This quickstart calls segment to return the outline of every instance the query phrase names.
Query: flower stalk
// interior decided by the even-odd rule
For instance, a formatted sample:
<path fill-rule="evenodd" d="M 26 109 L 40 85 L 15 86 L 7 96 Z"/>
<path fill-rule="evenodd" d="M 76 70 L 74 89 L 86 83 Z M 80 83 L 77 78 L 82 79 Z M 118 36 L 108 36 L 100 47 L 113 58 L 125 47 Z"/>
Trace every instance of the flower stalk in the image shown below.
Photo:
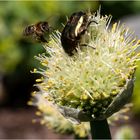
<path fill-rule="evenodd" d="M 103 119 L 105 120 L 98 120 L 90 121 L 91 135 L 93 140 L 100 139 L 106 139 L 110 140 L 111 139 L 111 135 L 109 127 L 107 120 L 108 119 Z"/>

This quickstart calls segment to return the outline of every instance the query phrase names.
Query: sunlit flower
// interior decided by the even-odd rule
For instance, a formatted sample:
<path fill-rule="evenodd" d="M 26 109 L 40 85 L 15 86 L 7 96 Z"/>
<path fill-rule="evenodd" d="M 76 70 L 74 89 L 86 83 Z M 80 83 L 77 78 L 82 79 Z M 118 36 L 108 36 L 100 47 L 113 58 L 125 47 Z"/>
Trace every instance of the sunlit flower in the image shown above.
<path fill-rule="evenodd" d="M 139 48 L 139 42 L 134 38 L 132 33 L 125 26 L 118 23 L 114 23 L 111 28 L 109 27 L 111 16 L 101 16 L 98 12 L 91 17 L 99 24 L 93 23 L 90 24 L 86 33 L 82 36 L 81 43 L 88 45 L 84 47 L 79 46 L 75 55 L 71 57 L 66 54 L 65 53 L 61 45 L 60 36 L 61 38 L 61 33 L 58 31 L 51 35 L 49 43 L 44 46 L 49 57 L 44 55 L 45 54 L 37 56 L 37 58 L 45 68 L 40 70 L 36 70 L 33 72 L 41 73 L 44 77 L 36 81 L 40 82 L 37 85 L 40 90 L 40 94 L 36 104 L 40 110 L 40 105 L 44 105 L 46 110 L 41 112 L 47 112 L 47 106 L 49 106 L 55 110 L 57 110 L 52 112 L 63 114 L 61 116 L 66 118 L 73 122 L 78 123 L 85 121 L 97 120 L 101 120 L 109 117 L 113 114 L 121 109 L 130 99 L 133 91 L 134 79 L 134 74 L 137 66 L 136 63 L 140 58 Z M 53 116 L 46 115 L 46 120 L 49 120 L 49 123 L 54 123 L 54 128 L 56 123 L 50 121 Z M 71 123 L 66 120 L 61 122 L 62 124 L 67 123 Z M 44 98 L 40 103 L 39 97 Z M 59 118 L 57 114 L 53 117 Z M 94 49 L 89 46 L 92 46 L 96 49 Z"/>

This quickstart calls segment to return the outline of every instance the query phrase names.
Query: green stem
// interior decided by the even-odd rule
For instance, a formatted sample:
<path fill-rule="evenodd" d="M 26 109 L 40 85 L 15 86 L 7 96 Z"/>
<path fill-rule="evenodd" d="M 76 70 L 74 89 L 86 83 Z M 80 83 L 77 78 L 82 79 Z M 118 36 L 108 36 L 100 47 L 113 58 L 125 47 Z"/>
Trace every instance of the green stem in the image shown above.
<path fill-rule="evenodd" d="M 90 121 L 90 125 L 92 138 L 93 140 L 100 139 L 111 139 L 111 135 L 108 123 L 106 119 L 104 120 L 102 120 Z"/>

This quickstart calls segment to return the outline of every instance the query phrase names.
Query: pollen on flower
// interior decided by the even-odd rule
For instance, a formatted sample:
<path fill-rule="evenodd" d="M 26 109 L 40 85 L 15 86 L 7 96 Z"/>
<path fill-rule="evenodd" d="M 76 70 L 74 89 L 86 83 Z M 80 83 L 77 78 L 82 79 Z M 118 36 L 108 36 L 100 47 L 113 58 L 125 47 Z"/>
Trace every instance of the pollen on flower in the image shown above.
<path fill-rule="evenodd" d="M 29 101 L 28 100 L 27 105 L 31 105 L 29 106 L 33 105 L 33 102 L 31 101 Z"/>
<path fill-rule="evenodd" d="M 80 99 L 83 100 L 87 100 L 88 98 L 88 96 L 83 94 L 82 94 Z"/>
<path fill-rule="evenodd" d="M 129 119 L 129 116 L 124 116 L 124 119 L 127 120 Z"/>
<path fill-rule="evenodd" d="M 38 70 L 34 68 L 33 72 L 36 73 L 37 71 Z"/>
<path fill-rule="evenodd" d="M 43 125 L 47 122 L 44 120 L 40 120 L 40 124 Z"/>
<path fill-rule="evenodd" d="M 102 99 L 107 98 L 110 96 L 104 92 L 100 95 L 104 98 Z"/>
<path fill-rule="evenodd" d="M 49 63 L 46 62 L 41 62 L 42 65 L 45 66 Z"/>
<path fill-rule="evenodd" d="M 51 73 L 47 71 L 44 73 L 48 76 L 51 76 Z"/>
<path fill-rule="evenodd" d="M 119 93 L 116 91 L 112 91 L 111 95 L 112 94 L 113 95 L 117 95 Z"/>
<path fill-rule="evenodd" d="M 32 119 L 32 123 L 36 123 L 37 122 L 36 119 Z"/>
<path fill-rule="evenodd" d="M 31 93 L 31 96 L 35 96 L 36 95 L 36 91 L 35 91 Z"/>
<path fill-rule="evenodd" d="M 49 89 L 49 87 L 43 87 L 43 90 L 48 91 Z"/>
<path fill-rule="evenodd" d="M 112 33 L 114 33 L 116 31 L 117 23 L 114 23 L 112 27 Z"/>
<path fill-rule="evenodd" d="M 38 79 L 36 79 L 36 82 L 41 82 L 45 79 L 42 77 Z"/>
<path fill-rule="evenodd" d="M 35 114 L 38 116 L 41 116 L 42 113 L 39 111 L 38 110 Z"/>

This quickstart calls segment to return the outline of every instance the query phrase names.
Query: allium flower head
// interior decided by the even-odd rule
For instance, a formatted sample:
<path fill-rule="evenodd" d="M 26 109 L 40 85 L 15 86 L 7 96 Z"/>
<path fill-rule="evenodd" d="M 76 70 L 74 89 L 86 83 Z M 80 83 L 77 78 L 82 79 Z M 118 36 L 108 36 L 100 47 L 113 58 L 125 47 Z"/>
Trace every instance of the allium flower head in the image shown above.
<path fill-rule="evenodd" d="M 91 18 L 97 22 L 97 24 L 93 22 L 89 26 L 86 32 L 83 36 L 75 54 L 71 57 L 66 54 L 65 53 L 61 45 L 60 36 L 61 38 L 61 34 L 58 30 L 50 36 L 50 42 L 45 46 L 44 46 L 49 56 L 41 55 L 37 57 L 45 68 L 45 70 L 35 71 L 41 73 L 44 77 L 41 83 L 37 84 L 41 92 L 44 93 L 46 102 L 52 105 L 52 107 L 56 108 L 67 118 L 75 122 L 87 121 L 97 119 L 95 120 L 99 120 L 107 118 L 113 114 L 121 109 L 129 100 L 133 92 L 134 74 L 137 66 L 136 63 L 139 59 L 140 55 L 138 51 L 139 41 L 136 41 L 129 29 L 124 26 L 118 23 L 114 23 L 111 28 L 109 27 L 111 16 L 100 16 L 100 12 L 96 14 L 91 15 Z M 80 44 L 87 44 L 87 46 L 80 46 Z"/>

